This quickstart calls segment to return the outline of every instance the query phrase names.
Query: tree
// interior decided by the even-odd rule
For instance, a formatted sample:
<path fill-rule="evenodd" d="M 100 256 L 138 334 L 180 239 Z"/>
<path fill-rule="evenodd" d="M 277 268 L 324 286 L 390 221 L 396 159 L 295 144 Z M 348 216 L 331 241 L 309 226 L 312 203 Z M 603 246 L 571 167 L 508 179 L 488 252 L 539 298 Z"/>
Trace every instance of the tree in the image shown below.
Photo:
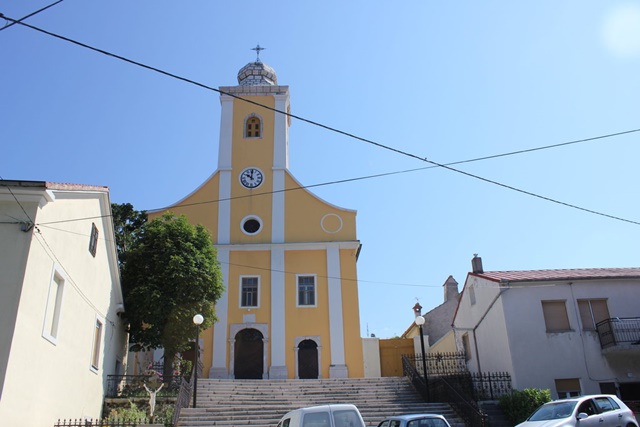
<path fill-rule="evenodd" d="M 192 319 L 195 314 L 202 314 L 205 320 L 201 327 L 205 329 L 211 326 L 215 319 L 214 305 L 224 291 L 220 268 L 210 235 L 203 226 L 190 224 L 184 215 L 177 217 L 170 213 L 164 215 L 144 224 L 126 251 L 126 262 L 122 267 L 122 282 L 125 306 L 125 317 L 129 324 L 129 332 L 134 351 L 164 347 L 164 373 L 169 374 L 176 354 L 189 348 L 191 339 L 195 338 L 195 326 Z"/>
<path fill-rule="evenodd" d="M 132 245 L 141 229 L 148 219 L 146 211 L 136 211 L 130 203 L 122 204 L 118 204 L 112 203 L 111 205 L 113 222 L 115 230 L 115 240 L 119 264 L 122 266 L 125 259 L 125 254 Z"/>

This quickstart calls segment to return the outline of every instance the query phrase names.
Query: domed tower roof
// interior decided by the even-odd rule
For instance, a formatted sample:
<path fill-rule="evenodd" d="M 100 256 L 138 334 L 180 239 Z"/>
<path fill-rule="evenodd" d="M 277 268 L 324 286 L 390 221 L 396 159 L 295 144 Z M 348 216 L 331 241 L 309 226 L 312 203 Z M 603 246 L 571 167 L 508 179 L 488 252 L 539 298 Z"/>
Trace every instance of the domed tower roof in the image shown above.
<path fill-rule="evenodd" d="M 259 60 L 249 63 L 242 68 L 238 73 L 237 79 L 240 86 L 254 86 L 277 85 L 277 78 L 275 70 L 271 67 L 263 63 Z"/>

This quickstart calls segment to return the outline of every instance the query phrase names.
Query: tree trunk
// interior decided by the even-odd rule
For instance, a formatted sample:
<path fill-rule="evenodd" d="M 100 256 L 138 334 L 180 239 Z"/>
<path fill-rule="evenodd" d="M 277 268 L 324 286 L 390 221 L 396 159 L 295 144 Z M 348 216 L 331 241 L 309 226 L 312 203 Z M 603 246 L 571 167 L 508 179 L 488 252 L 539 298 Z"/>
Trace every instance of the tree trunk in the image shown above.
<path fill-rule="evenodd" d="M 174 373 L 173 372 L 173 365 L 176 355 L 175 351 L 171 351 L 166 349 L 164 350 L 163 373 L 163 379 L 165 383 L 169 382 Z"/>

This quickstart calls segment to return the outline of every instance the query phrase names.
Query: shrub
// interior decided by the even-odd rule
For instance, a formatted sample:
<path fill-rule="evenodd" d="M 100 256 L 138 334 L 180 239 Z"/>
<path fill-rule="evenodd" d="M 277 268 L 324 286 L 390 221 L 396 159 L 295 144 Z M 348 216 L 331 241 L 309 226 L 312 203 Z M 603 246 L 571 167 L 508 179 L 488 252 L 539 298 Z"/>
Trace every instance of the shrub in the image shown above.
<path fill-rule="evenodd" d="M 543 404 L 551 400 L 550 389 L 542 389 L 528 388 L 523 390 L 513 390 L 513 392 L 500 398 L 500 407 L 512 424 L 516 425 L 526 420 L 532 413 L 536 409 Z"/>

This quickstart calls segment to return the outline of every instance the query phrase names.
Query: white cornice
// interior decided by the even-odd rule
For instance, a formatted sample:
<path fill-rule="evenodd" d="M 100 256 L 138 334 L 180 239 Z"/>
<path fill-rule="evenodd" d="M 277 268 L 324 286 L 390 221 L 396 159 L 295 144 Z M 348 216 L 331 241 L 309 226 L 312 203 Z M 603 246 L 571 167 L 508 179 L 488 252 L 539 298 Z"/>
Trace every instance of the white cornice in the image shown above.
<path fill-rule="evenodd" d="M 301 242 L 275 243 L 253 244 L 217 244 L 213 246 L 219 249 L 224 249 L 232 251 L 265 251 L 272 250 L 277 248 L 287 250 L 323 250 L 329 248 L 337 247 L 339 249 L 352 249 L 356 250 L 361 246 L 360 241 L 338 241 L 336 242 Z"/>

